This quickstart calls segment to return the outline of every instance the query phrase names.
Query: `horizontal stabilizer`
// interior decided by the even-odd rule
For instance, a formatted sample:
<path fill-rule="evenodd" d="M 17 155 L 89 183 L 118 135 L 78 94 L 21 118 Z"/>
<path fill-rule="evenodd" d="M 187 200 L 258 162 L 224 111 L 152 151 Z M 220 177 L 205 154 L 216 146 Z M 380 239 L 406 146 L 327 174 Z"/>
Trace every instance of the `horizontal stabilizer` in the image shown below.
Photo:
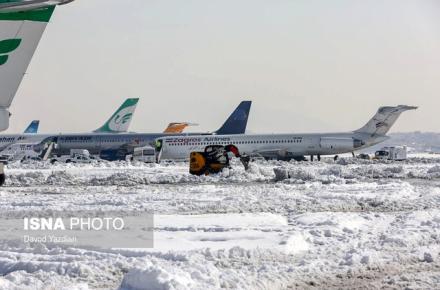
<path fill-rule="evenodd" d="M 366 133 L 372 135 L 386 135 L 387 133 L 394 124 L 400 115 L 402 113 L 409 110 L 414 110 L 418 108 L 414 106 L 399 105 L 394 107 L 390 106 L 380 107 L 377 112 L 374 116 L 366 125 L 359 129 L 354 132 L 359 133 Z"/>

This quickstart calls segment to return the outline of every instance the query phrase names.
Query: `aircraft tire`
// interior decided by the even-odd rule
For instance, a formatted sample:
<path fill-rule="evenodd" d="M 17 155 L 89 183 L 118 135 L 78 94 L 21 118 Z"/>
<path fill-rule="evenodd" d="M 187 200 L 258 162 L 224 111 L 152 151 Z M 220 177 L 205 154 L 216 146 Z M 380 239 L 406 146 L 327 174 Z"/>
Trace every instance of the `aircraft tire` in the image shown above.
<path fill-rule="evenodd" d="M 1 163 L 0 161 L 0 186 L 3 186 L 5 182 L 6 178 L 4 171 L 4 163 Z"/>

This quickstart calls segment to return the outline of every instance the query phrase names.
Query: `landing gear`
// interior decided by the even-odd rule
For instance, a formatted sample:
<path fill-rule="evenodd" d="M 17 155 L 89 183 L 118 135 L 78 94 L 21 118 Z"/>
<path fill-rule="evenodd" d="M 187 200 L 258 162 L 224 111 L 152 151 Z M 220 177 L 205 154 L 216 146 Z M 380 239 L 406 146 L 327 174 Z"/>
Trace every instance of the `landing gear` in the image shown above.
<path fill-rule="evenodd" d="M 334 157 L 334 161 L 337 161 L 339 157 L 340 156 L 336 155 Z"/>
<path fill-rule="evenodd" d="M 301 161 L 307 161 L 306 157 L 304 156 L 293 156 L 292 158 L 296 161 L 300 162 Z"/>
<path fill-rule="evenodd" d="M 310 155 L 310 161 L 312 161 L 313 163 L 314 159 L 314 155 Z M 321 161 L 321 155 L 318 154 L 317 156 L 317 160 L 320 161 Z"/>
<path fill-rule="evenodd" d="M 4 171 L 4 163 L 1 163 L 0 161 L 0 186 L 3 186 L 5 182 L 6 177 Z"/>
<path fill-rule="evenodd" d="M 356 157 L 354 152 L 352 152 L 352 157 L 355 158 Z"/>

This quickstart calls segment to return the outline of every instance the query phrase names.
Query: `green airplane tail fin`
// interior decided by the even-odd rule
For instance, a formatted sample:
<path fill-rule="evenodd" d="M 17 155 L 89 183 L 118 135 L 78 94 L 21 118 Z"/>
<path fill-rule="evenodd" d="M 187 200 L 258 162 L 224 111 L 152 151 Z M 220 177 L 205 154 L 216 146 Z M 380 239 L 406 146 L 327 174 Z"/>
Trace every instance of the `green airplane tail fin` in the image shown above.
<path fill-rule="evenodd" d="M 134 114 L 139 98 L 130 98 L 125 101 L 103 126 L 93 132 L 100 133 L 120 133 L 127 132 Z"/>
<path fill-rule="evenodd" d="M 0 0 L 0 131 L 8 128 L 10 114 L 8 110 L 14 98 L 25 73 L 37 48 L 38 44 L 53 13 L 56 5 L 65 4 L 71 2 L 71 0 L 34 0 L 30 1 L 10 0 Z"/>

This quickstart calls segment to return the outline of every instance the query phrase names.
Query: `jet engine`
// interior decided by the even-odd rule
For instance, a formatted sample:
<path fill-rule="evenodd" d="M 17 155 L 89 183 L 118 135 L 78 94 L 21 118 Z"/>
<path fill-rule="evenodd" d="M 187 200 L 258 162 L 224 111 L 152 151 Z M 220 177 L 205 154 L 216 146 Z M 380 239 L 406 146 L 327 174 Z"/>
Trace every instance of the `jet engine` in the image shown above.
<path fill-rule="evenodd" d="M 322 137 L 320 143 L 321 148 L 323 148 L 333 150 L 343 150 L 352 151 L 364 145 L 363 141 L 351 138 L 347 138 L 327 137 Z"/>

